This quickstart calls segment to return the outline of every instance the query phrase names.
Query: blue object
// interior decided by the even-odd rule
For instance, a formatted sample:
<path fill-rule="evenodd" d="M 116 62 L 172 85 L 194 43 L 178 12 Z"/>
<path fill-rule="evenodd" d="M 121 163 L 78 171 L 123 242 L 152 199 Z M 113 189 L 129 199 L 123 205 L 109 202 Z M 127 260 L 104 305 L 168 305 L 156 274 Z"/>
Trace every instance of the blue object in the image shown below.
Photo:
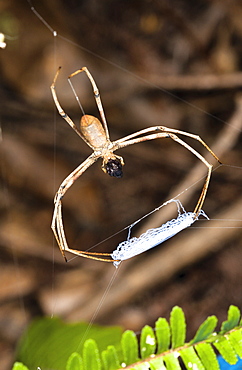
<path fill-rule="evenodd" d="M 221 370 L 242 370 L 242 359 L 239 358 L 238 362 L 234 365 L 231 365 L 225 361 L 222 357 L 223 356 L 218 356 L 217 358 L 219 363 L 220 369 Z"/>

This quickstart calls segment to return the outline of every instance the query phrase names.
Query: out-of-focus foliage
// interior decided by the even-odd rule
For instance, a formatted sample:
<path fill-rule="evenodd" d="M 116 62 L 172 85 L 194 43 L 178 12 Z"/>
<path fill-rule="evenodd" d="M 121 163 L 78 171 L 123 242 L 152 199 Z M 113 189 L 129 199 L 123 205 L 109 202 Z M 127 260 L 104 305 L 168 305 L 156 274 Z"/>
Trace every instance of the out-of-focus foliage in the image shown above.
<path fill-rule="evenodd" d="M 222 323 L 220 331 L 216 333 L 209 324 L 215 316 L 208 318 L 199 328 L 194 338 L 189 343 L 185 343 L 186 332 L 185 317 L 181 308 L 176 306 L 172 310 L 170 316 L 170 326 L 171 340 L 168 347 L 164 352 L 160 352 L 163 342 L 167 342 L 166 323 L 159 318 L 155 328 L 159 327 L 159 334 L 147 325 L 141 331 L 139 347 L 139 353 L 135 334 L 131 331 L 124 332 L 120 343 L 110 345 L 103 351 L 108 335 L 108 340 L 114 339 L 115 328 L 91 328 L 88 336 L 97 338 L 87 340 L 78 345 L 79 336 L 83 331 L 83 324 L 78 324 L 74 326 L 66 325 L 59 330 L 60 322 L 55 322 L 57 326 L 49 328 L 50 320 L 34 323 L 27 333 L 20 348 L 20 360 L 27 364 L 30 370 L 40 367 L 43 370 L 48 369 L 65 370 L 113 370 L 124 368 L 143 370 L 181 370 L 183 362 L 187 370 L 194 368 L 201 370 L 219 370 L 219 366 L 214 349 L 216 348 L 227 363 L 234 366 L 238 361 L 238 357 L 242 358 L 241 344 L 242 340 L 242 328 L 240 320 L 240 312 L 236 306 L 230 306 L 228 313 L 228 320 Z M 46 340 L 41 353 L 36 353 L 37 341 Z M 13 370 L 26 370 L 19 363 L 14 365 Z M 67 362 L 65 358 L 68 352 L 73 351 L 74 347 L 77 351 L 70 354 Z M 29 345 L 29 343 L 35 342 L 35 346 Z M 23 347 L 28 341 L 28 348 Z M 177 362 L 180 356 L 182 363 Z M 45 329 L 47 323 L 48 333 Z M 162 329 L 164 337 L 160 334 Z M 161 323 L 165 326 L 163 330 Z M 30 354 L 26 356 L 27 350 Z"/>

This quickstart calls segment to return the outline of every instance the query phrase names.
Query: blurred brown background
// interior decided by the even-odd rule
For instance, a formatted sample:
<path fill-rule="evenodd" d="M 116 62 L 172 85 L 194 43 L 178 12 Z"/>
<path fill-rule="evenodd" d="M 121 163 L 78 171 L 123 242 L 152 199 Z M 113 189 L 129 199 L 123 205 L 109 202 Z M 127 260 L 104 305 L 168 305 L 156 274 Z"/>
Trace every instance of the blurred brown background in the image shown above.
<path fill-rule="evenodd" d="M 66 111 L 77 124 L 81 114 L 67 80 L 67 76 L 84 65 L 88 66 L 100 90 L 112 140 L 149 126 L 163 125 L 199 135 L 216 153 L 224 163 L 242 167 L 241 146 L 242 104 L 240 93 L 242 82 L 242 6 L 241 1 L 215 0 L 200 0 L 195 3 L 187 0 L 130 0 L 46 1 L 33 3 L 36 9 L 58 34 L 55 38 L 33 13 L 27 1 L 5 0 L 0 3 L 0 31 L 9 36 L 6 49 L 1 49 L 1 109 L 0 113 L 1 133 L 1 219 L 0 230 L 1 260 L 0 279 L 0 333 L 1 369 L 8 369 L 13 361 L 16 342 L 33 318 L 42 315 L 58 315 L 67 321 L 90 320 L 115 270 L 112 265 L 79 258 L 72 259 L 67 265 L 63 260 L 50 229 L 54 196 L 62 180 L 90 154 L 90 150 L 58 114 L 54 105 L 49 88 L 59 64 L 63 67 L 56 86 L 59 100 Z M 172 306 L 181 305 L 188 319 L 188 340 L 208 314 L 216 314 L 222 321 L 230 304 L 242 306 L 241 271 L 242 169 L 222 166 L 214 172 L 203 209 L 213 219 L 225 219 L 225 221 L 200 221 L 159 247 L 123 263 L 109 292 L 96 316 L 95 321 L 102 324 L 118 324 L 138 332 L 144 324 L 153 325 L 158 316 L 168 317 Z M 188 211 L 192 211 L 198 199 L 206 169 L 191 153 L 171 140 L 156 140 L 127 148 L 117 153 L 125 159 L 124 176 L 121 180 L 111 178 L 100 171 L 101 161 L 92 166 L 72 187 L 63 200 L 65 229 L 70 247 L 85 250 L 118 231 L 180 192 L 199 181 L 179 197 Z M 98 115 L 91 87 L 85 75 L 77 77 L 73 81 L 86 114 Z M 155 213 L 132 231 L 137 234 L 176 216 L 173 207 Z M 111 252 L 127 235 L 127 230 L 96 247 L 95 251 Z M 186 141 L 200 151 L 212 163 L 219 166 L 194 139 Z"/>

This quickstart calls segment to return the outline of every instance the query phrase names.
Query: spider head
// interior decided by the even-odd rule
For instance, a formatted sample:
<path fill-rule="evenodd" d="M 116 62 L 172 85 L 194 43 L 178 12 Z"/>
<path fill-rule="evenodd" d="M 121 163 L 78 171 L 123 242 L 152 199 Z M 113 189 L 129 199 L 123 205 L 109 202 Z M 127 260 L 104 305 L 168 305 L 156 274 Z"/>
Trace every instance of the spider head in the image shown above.
<path fill-rule="evenodd" d="M 123 161 L 121 157 L 116 157 L 114 158 L 109 158 L 104 164 L 102 168 L 102 169 L 112 177 L 121 178 L 123 175 L 122 169 Z"/>

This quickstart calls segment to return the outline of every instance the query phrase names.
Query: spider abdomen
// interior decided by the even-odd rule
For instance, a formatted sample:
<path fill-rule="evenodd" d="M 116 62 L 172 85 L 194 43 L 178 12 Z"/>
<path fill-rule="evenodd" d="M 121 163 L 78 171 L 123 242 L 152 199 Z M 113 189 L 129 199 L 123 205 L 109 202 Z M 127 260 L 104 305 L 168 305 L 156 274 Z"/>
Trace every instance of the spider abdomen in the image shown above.
<path fill-rule="evenodd" d="M 86 140 L 92 148 L 102 148 L 107 142 L 106 134 L 102 125 L 98 118 L 95 117 L 90 115 L 83 115 L 80 122 L 80 129 L 82 133 Z"/>

